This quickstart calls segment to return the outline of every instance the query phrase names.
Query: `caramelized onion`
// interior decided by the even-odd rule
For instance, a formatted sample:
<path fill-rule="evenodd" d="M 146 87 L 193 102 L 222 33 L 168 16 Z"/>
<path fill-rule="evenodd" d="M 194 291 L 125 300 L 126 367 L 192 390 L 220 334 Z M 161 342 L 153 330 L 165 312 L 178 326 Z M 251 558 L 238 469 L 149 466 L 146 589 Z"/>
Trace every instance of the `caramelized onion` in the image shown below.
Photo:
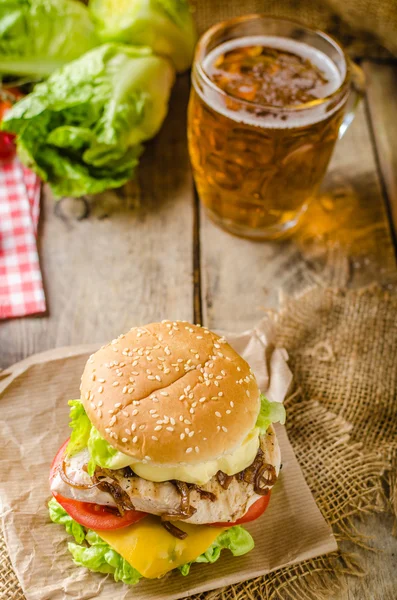
<path fill-rule="evenodd" d="M 234 476 L 225 474 L 224 472 L 219 470 L 216 474 L 217 479 L 219 484 L 220 484 L 223 489 L 227 490 L 231 483 L 233 479 L 233 477 Z"/>
<path fill-rule="evenodd" d="M 161 523 L 164 528 L 172 535 L 177 538 L 182 540 L 186 538 L 188 534 L 177 527 L 173 524 L 168 521 L 162 520 Z"/>
<path fill-rule="evenodd" d="M 162 514 L 162 519 L 177 520 L 182 520 L 187 519 L 197 512 L 197 509 L 196 509 L 190 505 L 190 491 L 187 483 L 177 480 L 173 480 L 172 482 L 175 486 L 181 498 L 180 507 L 176 510 L 171 510 L 166 513 Z"/>
<path fill-rule="evenodd" d="M 108 476 L 105 470 L 101 470 L 101 468 L 97 467 L 94 474 L 93 479 L 96 483 L 99 490 L 109 493 L 112 496 L 121 515 L 124 515 L 125 510 L 136 510 L 130 499 L 127 493 L 123 490 L 119 484 L 101 479 L 99 478 L 104 478 L 108 477 Z"/>
<path fill-rule="evenodd" d="M 65 460 L 63 460 L 60 464 L 58 469 L 61 479 L 66 483 L 72 487 L 78 489 L 83 489 L 87 490 L 92 488 L 97 487 L 97 483 L 85 484 L 78 484 L 69 478 L 66 472 L 65 467 Z"/>
<path fill-rule="evenodd" d="M 195 484 L 189 484 L 188 483 L 189 489 L 193 489 L 197 491 L 201 499 L 207 499 L 211 501 L 212 502 L 216 501 L 217 498 L 215 494 L 209 491 L 205 490 L 204 490 L 197 485 Z"/>
<path fill-rule="evenodd" d="M 263 463 L 256 472 L 254 482 L 254 490 L 257 494 L 262 495 L 267 495 L 269 492 L 269 488 L 274 485 L 277 479 L 277 475 L 275 469 L 273 465 L 267 463 Z"/>

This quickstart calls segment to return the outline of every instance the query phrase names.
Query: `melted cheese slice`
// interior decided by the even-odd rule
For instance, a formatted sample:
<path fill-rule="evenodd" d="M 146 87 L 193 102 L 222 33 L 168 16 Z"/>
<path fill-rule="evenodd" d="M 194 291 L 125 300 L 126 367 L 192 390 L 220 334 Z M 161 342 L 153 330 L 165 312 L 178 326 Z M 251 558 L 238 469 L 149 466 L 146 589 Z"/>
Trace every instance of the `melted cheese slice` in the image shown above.
<path fill-rule="evenodd" d="M 137 523 L 125 528 L 115 530 L 97 531 L 95 532 L 115 550 L 142 575 L 147 578 L 158 578 L 175 568 L 187 562 L 193 561 L 201 554 L 207 550 L 224 529 L 216 527 L 210 527 L 203 525 L 192 525 L 178 521 L 177 526 L 189 535 L 183 540 L 179 540 L 167 532 L 160 523 L 159 518 L 148 516 Z"/>

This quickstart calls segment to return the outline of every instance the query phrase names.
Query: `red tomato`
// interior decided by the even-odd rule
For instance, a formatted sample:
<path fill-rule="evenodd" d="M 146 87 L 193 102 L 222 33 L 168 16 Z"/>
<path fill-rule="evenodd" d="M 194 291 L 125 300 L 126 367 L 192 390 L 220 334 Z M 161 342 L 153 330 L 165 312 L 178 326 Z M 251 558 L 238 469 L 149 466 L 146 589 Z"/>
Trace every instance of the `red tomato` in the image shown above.
<path fill-rule="evenodd" d="M 249 522 L 255 520 L 261 516 L 266 509 L 269 503 L 270 499 L 270 491 L 268 494 L 263 496 L 259 499 L 252 505 L 244 516 L 234 522 L 220 522 L 208 524 L 211 526 L 218 527 L 229 527 Z"/>
<path fill-rule="evenodd" d="M 56 493 L 52 493 L 55 499 L 75 521 L 87 528 L 97 530 L 113 530 L 123 528 L 132 524 L 140 520 L 146 516 L 146 513 L 133 510 L 125 511 L 123 516 L 113 509 L 97 504 L 82 502 L 72 499 L 65 498 Z"/>
<path fill-rule="evenodd" d="M 81 525 L 90 529 L 99 530 L 111 530 L 123 528 L 136 522 L 145 517 L 147 513 L 133 510 L 129 510 L 125 511 L 123 517 L 113 508 L 91 503 L 78 501 L 73 499 L 66 498 L 57 493 L 53 492 L 53 495 L 56 500 L 73 519 Z M 58 451 L 51 465 L 50 472 L 50 482 L 54 477 L 58 468 L 64 457 L 69 440 L 68 438 Z"/>

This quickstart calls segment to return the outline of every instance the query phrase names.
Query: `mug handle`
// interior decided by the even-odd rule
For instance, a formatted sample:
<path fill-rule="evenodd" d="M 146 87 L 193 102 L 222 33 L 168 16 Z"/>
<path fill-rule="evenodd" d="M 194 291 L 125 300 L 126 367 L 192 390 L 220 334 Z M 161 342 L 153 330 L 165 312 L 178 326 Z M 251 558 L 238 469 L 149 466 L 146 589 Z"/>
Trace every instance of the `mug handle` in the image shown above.
<path fill-rule="evenodd" d="M 342 138 L 351 124 L 355 116 L 356 110 L 365 92 L 365 75 L 362 69 L 355 63 L 348 58 L 351 72 L 351 84 L 350 82 L 351 89 L 349 97 L 347 101 L 345 115 L 339 129 L 338 139 Z"/>

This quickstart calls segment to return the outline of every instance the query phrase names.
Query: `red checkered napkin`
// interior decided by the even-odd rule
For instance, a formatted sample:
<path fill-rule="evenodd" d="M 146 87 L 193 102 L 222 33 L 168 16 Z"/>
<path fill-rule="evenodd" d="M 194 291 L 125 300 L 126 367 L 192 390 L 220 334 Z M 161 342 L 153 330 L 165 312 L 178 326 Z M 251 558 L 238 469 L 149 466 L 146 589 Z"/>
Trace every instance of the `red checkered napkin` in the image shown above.
<path fill-rule="evenodd" d="M 0 164 L 0 319 L 16 317 L 45 312 L 46 306 L 37 248 L 36 241 L 40 202 L 40 181 L 36 175 L 21 165 L 20 161 L 16 158 Z"/>

